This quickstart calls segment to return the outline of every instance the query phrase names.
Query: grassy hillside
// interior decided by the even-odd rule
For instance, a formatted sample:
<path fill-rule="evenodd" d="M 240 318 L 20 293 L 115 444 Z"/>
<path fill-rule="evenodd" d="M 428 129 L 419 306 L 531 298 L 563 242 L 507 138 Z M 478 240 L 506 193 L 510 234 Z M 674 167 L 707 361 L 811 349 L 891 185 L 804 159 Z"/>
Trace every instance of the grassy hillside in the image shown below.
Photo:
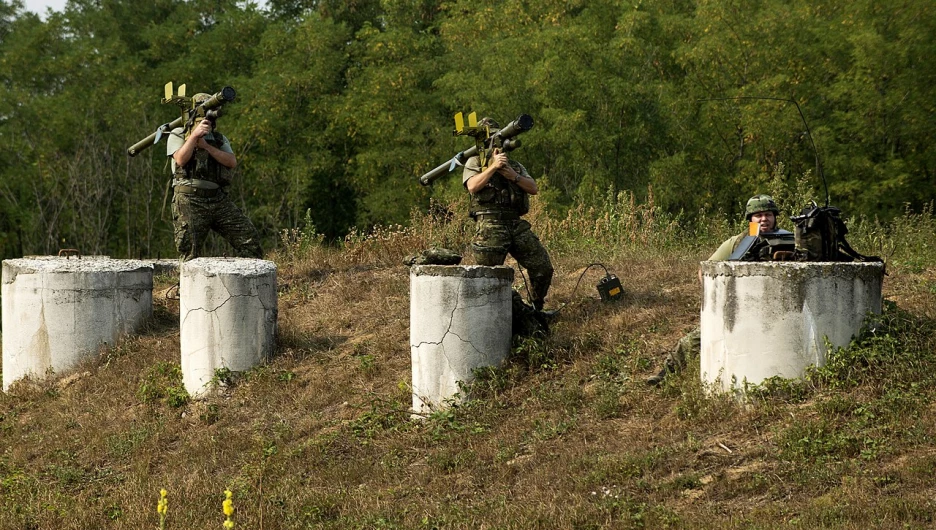
<path fill-rule="evenodd" d="M 181 388 L 177 302 L 162 295 L 175 279 L 158 278 L 155 317 L 143 332 L 102 353 L 72 377 L 39 386 L 22 385 L 0 398 L 0 529 L 158 528 L 156 505 L 161 487 L 168 491 L 167 529 L 221 528 L 223 490 L 233 491 L 236 528 L 438 528 L 443 529 L 618 528 L 924 528 L 936 525 L 936 306 L 936 224 L 929 213 L 909 214 L 886 226 L 855 220 L 850 238 L 857 250 L 888 255 L 886 327 L 834 356 L 830 364 L 801 383 L 779 381 L 760 389 L 750 406 L 707 396 L 693 371 L 654 389 L 645 384 L 668 350 L 698 319 L 697 262 L 737 227 L 717 218 L 688 227 L 624 196 L 599 209 L 573 208 L 565 220 L 550 220 L 540 211 L 531 212 L 533 223 L 552 252 L 557 272 L 547 305 L 565 305 L 550 338 L 520 342 L 506 366 L 485 372 L 473 388 L 475 401 L 417 422 L 410 421 L 409 277 L 402 256 L 432 244 L 463 250 L 470 234 L 458 204 L 413 219 L 412 228 L 385 228 L 368 235 L 352 235 L 339 249 L 323 246 L 313 227 L 287 232 L 274 254 L 281 286 L 277 354 L 268 364 L 236 378 L 213 398 L 192 403 Z M 627 296 L 621 303 L 600 303 L 594 286 L 603 274 L 592 268 L 574 290 L 587 263 L 602 262 L 623 281 Z"/>

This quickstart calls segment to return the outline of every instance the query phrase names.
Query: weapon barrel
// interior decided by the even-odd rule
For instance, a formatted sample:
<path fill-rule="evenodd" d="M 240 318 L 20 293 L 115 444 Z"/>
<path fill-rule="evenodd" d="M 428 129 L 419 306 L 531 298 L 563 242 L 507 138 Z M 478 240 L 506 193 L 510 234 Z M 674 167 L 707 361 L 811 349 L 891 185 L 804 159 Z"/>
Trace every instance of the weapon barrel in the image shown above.
<path fill-rule="evenodd" d="M 527 114 L 521 114 L 518 118 L 508 124 L 498 132 L 499 136 L 504 139 L 508 139 L 518 135 L 531 129 L 534 124 L 533 118 Z"/>
<path fill-rule="evenodd" d="M 419 182 L 424 186 L 430 185 L 435 180 L 448 174 L 452 164 L 452 160 L 449 160 L 421 176 Z M 478 150 L 476 146 L 472 146 L 472 147 L 455 155 L 454 159 L 461 163 L 462 163 L 469 158 L 478 154 Z"/>
<path fill-rule="evenodd" d="M 207 110 L 218 108 L 222 106 L 226 103 L 234 100 L 236 96 L 235 90 L 232 87 L 228 86 L 206 100 L 200 105 Z M 140 152 L 153 145 L 157 132 L 155 132 L 129 147 L 127 151 L 129 156 L 134 157 Z M 168 132 L 177 127 L 182 126 L 185 120 L 181 117 L 171 122 L 168 126 Z"/>
<path fill-rule="evenodd" d="M 235 100 L 236 94 L 235 90 L 231 87 L 227 86 L 217 93 L 213 95 L 202 103 L 201 106 L 208 110 L 220 107 L 225 103 Z"/>
<path fill-rule="evenodd" d="M 517 119 L 507 124 L 507 126 L 495 133 L 505 140 L 512 138 L 533 128 L 533 117 L 528 114 L 521 114 Z M 450 159 L 449 161 L 432 170 L 419 178 L 419 183 L 426 187 L 440 177 L 448 175 L 449 169 L 453 165 Z M 474 146 L 459 153 L 452 159 L 462 163 L 466 160 L 478 154 L 478 146 Z M 519 139 L 505 145 L 507 151 L 511 151 L 521 145 Z"/>
<path fill-rule="evenodd" d="M 153 145 L 157 133 L 156 131 L 128 148 L 127 152 L 129 156 L 133 157 L 143 150 Z M 168 124 L 167 128 L 170 132 L 173 129 L 182 125 L 184 121 L 182 117 L 181 117 Z"/>
<path fill-rule="evenodd" d="M 506 140 L 512 138 L 531 129 L 534 123 L 533 118 L 527 114 L 522 114 L 517 118 L 495 134 Z M 449 173 L 449 169 L 451 166 L 451 159 L 423 175 L 419 179 L 420 183 L 425 186 L 430 184 L 435 180 Z M 454 159 L 462 163 L 469 158 L 478 154 L 478 149 L 476 145 L 455 155 Z M 509 151 L 521 145 L 518 139 L 513 142 L 508 144 L 511 146 L 505 150 Z"/>

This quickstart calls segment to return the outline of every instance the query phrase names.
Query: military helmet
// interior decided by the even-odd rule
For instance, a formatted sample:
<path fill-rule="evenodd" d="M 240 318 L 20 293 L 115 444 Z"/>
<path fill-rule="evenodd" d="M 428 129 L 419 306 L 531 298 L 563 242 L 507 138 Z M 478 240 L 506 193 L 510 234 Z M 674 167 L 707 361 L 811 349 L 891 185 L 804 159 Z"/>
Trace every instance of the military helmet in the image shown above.
<path fill-rule="evenodd" d="M 198 105 L 211 98 L 211 94 L 205 93 L 198 93 L 194 95 L 193 94 L 192 99 L 193 105 Z"/>
<path fill-rule="evenodd" d="M 769 211 L 773 212 L 775 215 L 779 215 L 780 211 L 774 200 L 770 195 L 761 194 L 750 198 L 746 205 L 745 211 L 747 220 L 750 221 L 753 215 L 760 212 Z"/>
<path fill-rule="evenodd" d="M 498 122 L 492 118 L 488 117 L 483 117 L 478 123 L 478 127 L 488 127 L 492 129 L 500 129 Z"/>

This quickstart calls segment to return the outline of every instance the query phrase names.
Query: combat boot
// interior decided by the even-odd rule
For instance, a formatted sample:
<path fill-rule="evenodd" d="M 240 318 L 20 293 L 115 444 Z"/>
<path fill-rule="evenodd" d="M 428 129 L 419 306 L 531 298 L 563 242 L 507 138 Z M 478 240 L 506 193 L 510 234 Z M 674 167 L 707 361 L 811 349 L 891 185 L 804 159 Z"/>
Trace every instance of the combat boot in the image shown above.
<path fill-rule="evenodd" d="M 536 321 L 539 325 L 542 331 L 543 331 L 548 335 L 550 331 L 550 327 L 553 322 L 558 316 L 558 311 L 551 311 L 535 310 L 533 314 Z"/>
<path fill-rule="evenodd" d="M 647 379 L 647 384 L 654 386 L 658 386 L 663 383 L 668 374 L 677 372 L 677 366 L 674 360 L 669 356 L 667 356 L 659 373 L 652 376 Z"/>

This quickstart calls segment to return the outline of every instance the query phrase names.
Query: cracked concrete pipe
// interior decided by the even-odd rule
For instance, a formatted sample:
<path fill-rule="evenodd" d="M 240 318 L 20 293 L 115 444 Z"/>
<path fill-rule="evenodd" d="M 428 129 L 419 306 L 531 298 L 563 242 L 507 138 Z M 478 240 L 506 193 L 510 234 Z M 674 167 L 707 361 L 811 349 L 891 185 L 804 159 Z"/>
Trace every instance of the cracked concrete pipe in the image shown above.
<path fill-rule="evenodd" d="M 42 379 L 52 374 L 60 376 L 78 367 L 81 362 L 96 355 L 101 347 L 114 344 L 119 338 L 136 330 L 152 313 L 153 266 L 137 260 L 117 260 L 104 257 L 31 257 L 2 261 L 2 388 L 6 392 L 12 383 L 27 376 L 34 379 Z"/>
<path fill-rule="evenodd" d="M 882 306 L 883 263 L 831 263 L 706 261 L 701 264 L 703 279 L 703 300 L 701 312 L 701 378 L 715 391 L 743 393 L 745 385 L 755 385 L 775 376 L 789 379 L 802 378 L 809 366 L 824 367 L 827 357 L 826 340 L 834 348 L 846 346 L 859 333 L 869 314 L 880 314 Z"/>
<path fill-rule="evenodd" d="M 180 274 L 180 330 L 181 364 L 184 386 L 191 397 L 198 398 L 212 390 L 212 385 L 219 382 L 217 377 L 219 369 L 234 372 L 246 371 L 266 361 L 273 352 L 277 315 L 276 266 L 270 261 L 246 258 L 197 258 L 183 263 Z"/>
<path fill-rule="evenodd" d="M 509 355 L 511 339 L 511 288 L 514 272 L 510 267 L 418 265 L 410 268 L 410 339 L 412 370 L 413 418 L 419 418 L 430 412 L 444 408 L 450 403 L 467 398 L 458 383 L 473 380 L 473 369 L 498 365 Z"/>

